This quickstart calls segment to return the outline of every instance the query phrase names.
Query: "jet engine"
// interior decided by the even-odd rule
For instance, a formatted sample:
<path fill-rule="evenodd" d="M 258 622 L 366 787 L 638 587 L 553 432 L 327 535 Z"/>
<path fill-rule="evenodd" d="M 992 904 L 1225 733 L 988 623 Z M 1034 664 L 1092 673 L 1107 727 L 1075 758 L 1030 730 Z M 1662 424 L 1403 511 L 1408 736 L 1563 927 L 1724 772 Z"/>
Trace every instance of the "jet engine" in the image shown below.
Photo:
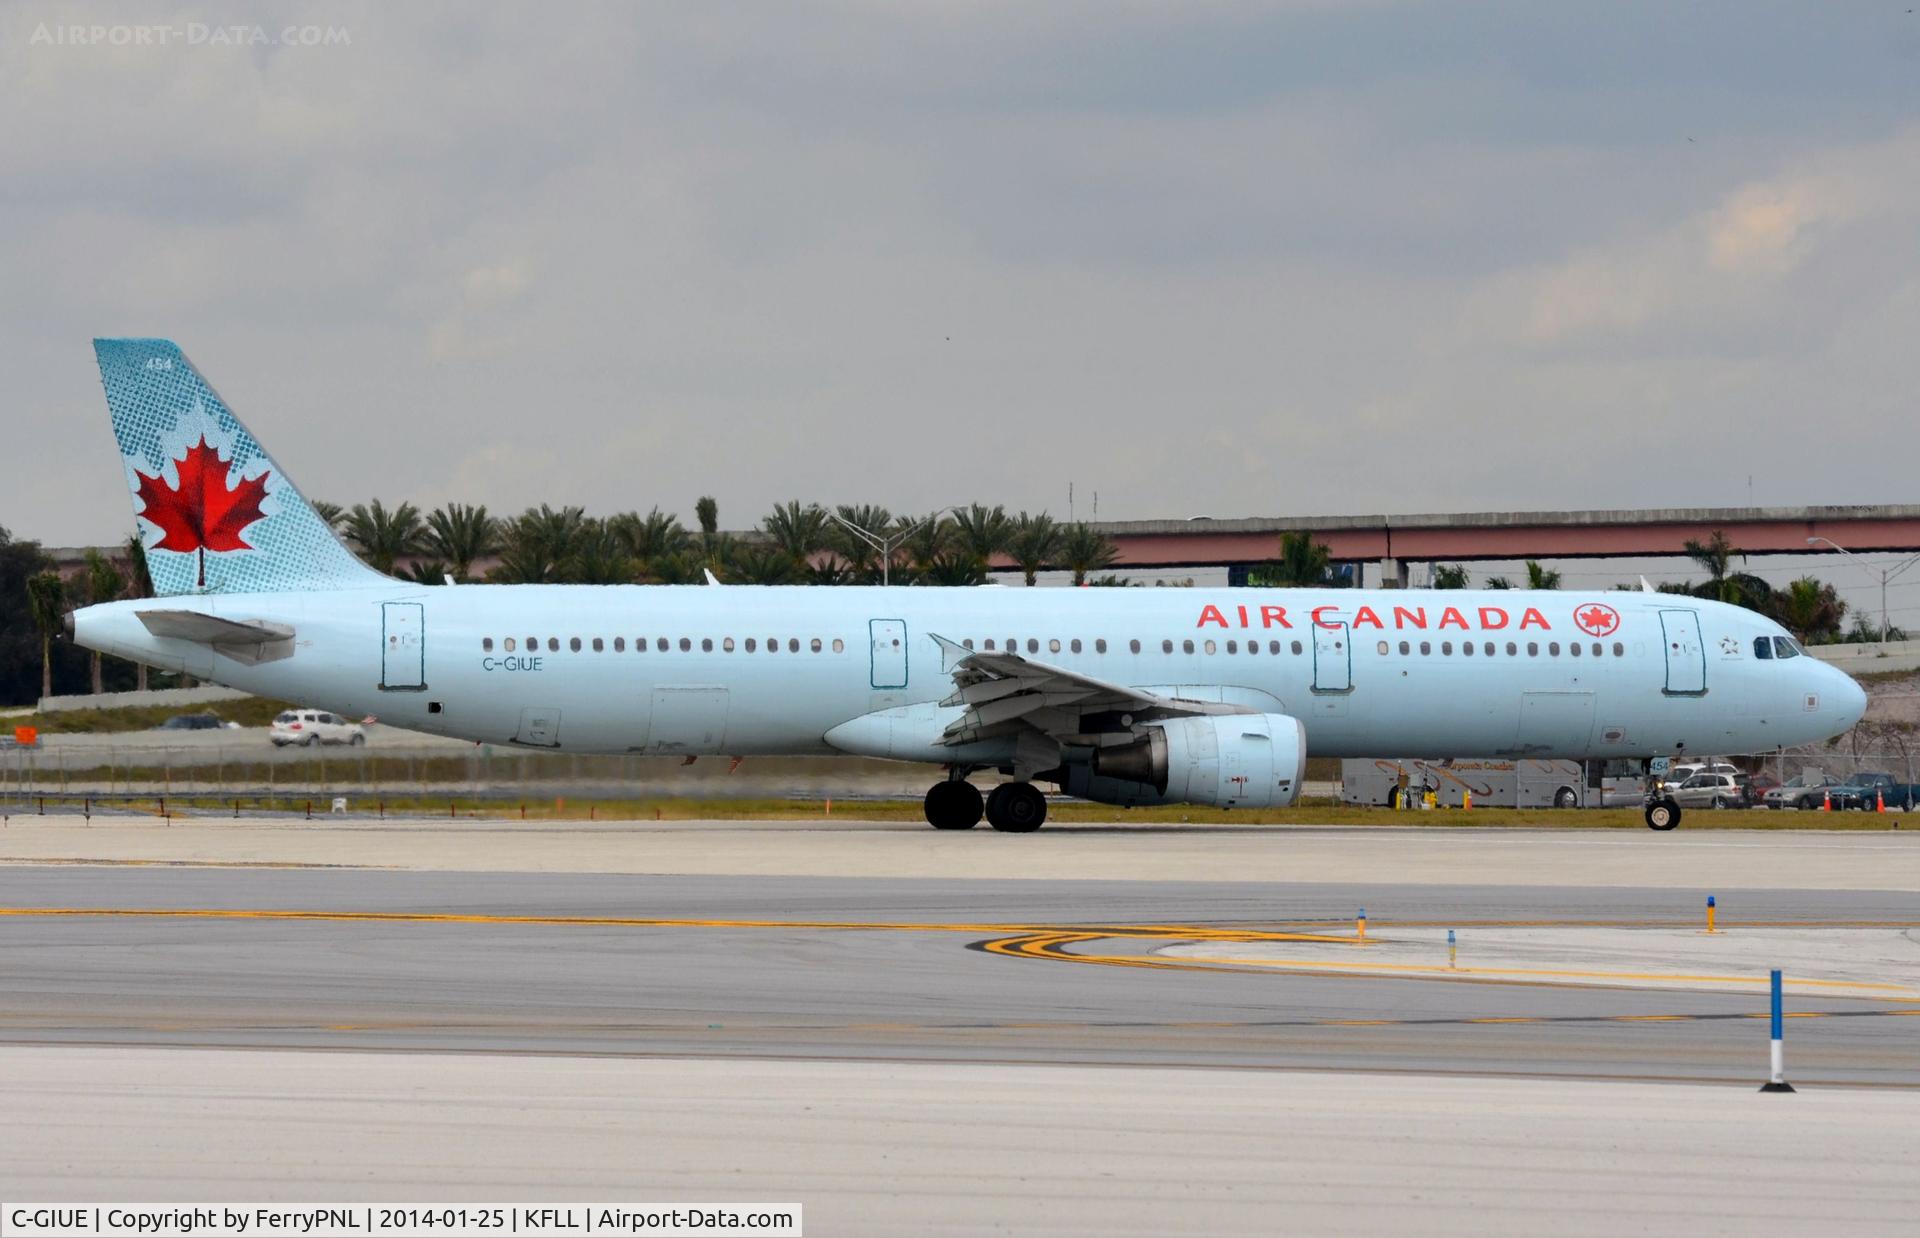
<path fill-rule="evenodd" d="M 1180 718 L 1141 726 L 1133 743 L 1095 748 L 1090 759 L 1064 764 L 1059 775 L 1065 793 L 1103 803 L 1137 805 L 1185 802 L 1226 807 L 1285 807 L 1298 799 L 1306 765 L 1305 726 L 1295 717 L 1281 714 L 1235 714 Z"/>

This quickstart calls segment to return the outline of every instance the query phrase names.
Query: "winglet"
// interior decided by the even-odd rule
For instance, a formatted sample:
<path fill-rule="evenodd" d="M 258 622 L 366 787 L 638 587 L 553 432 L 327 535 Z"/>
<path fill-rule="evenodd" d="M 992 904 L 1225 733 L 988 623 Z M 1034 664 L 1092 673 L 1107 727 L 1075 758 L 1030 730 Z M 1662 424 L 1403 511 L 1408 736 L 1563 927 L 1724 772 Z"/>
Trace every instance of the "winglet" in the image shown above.
<path fill-rule="evenodd" d="M 1644 593 L 1655 593 L 1656 591 L 1643 574 L 1639 578 L 1641 589 Z"/>
<path fill-rule="evenodd" d="M 710 569 L 703 569 L 706 584 L 710 586 L 715 586 L 723 584 Z"/>

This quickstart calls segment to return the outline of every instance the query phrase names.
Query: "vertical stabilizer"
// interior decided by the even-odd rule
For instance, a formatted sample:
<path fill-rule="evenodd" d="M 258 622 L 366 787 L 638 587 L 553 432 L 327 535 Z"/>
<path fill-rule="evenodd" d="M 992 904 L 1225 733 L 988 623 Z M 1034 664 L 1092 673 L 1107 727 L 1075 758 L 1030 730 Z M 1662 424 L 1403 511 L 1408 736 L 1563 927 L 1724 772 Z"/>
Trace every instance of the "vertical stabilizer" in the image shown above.
<path fill-rule="evenodd" d="M 95 339 L 94 345 L 114 429 L 157 596 L 353 588 L 379 584 L 387 580 L 356 559 L 174 343 L 159 339 Z"/>

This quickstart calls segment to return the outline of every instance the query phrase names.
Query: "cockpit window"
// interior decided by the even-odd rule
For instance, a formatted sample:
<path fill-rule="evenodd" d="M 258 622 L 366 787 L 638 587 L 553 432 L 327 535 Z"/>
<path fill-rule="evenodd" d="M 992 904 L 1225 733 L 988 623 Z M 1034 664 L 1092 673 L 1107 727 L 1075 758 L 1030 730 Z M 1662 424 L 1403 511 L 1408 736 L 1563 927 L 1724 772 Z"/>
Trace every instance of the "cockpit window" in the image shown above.
<path fill-rule="evenodd" d="M 1773 659 L 1772 644 L 1773 638 L 1766 636 L 1759 636 L 1754 639 L 1754 655 L 1757 660 L 1769 660 Z"/>
<path fill-rule="evenodd" d="M 1776 636 L 1772 638 L 1776 658 L 1783 659 L 1797 657 L 1802 652 L 1797 643 L 1788 637 Z"/>

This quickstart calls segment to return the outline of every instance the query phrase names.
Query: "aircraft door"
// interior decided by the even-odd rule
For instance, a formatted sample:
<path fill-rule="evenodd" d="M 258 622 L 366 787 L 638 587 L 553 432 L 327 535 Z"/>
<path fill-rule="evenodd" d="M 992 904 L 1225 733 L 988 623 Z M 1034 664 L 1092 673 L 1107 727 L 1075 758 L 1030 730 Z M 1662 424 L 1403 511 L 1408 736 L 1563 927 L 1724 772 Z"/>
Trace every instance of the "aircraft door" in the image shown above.
<path fill-rule="evenodd" d="M 908 680 L 907 627 L 902 619 L 872 619 L 870 623 L 871 651 L 870 686 L 875 689 L 898 689 L 906 687 Z"/>
<path fill-rule="evenodd" d="M 721 752 L 724 746 L 729 706 L 728 689 L 716 686 L 661 686 L 653 689 L 651 697 L 651 721 L 646 751 L 665 754 L 708 754 Z"/>
<path fill-rule="evenodd" d="M 1314 691 L 1341 693 L 1351 691 L 1351 635 L 1346 621 L 1331 621 L 1313 623 Z"/>
<path fill-rule="evenodd" d="M 1665 639 L 1666 694 L 1699 695 L 1707 690 L 1705 679 L 1705 652 L 1700 633 L 1697 612 L 1689 610 L 1660 610 L 1660 617 Z"/>
<path fill-rule="evenodd" d="M 423 604 L 407 602 L 387 602 L 382 606 L 382 674 L 379 686 L 382 690 L 420 691 L 426 688 L 424 667 Z"/>

